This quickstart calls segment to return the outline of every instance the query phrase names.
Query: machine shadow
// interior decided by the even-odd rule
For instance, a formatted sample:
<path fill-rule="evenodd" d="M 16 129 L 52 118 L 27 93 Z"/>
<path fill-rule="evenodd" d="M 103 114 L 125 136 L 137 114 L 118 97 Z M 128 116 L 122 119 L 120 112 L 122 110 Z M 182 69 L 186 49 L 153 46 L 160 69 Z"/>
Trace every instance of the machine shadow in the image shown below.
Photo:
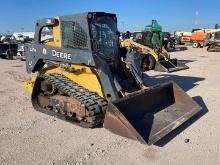
<path fill-rule="evenodd" d="M 185 46 L 179 46 L 174 48 L 176 49 L 172 52 L 182 51 L 185 51 L 189 49 Z"/>
<path fill-rule="evenodd" d="M 178 60 L 182 63 L 185 64 L 197 61 L 195 60 Z"/>
<path fill-rule="evenodd" d="M 0 55 L 0 60 L 4 60 L 8 61 L 7 57 Z"/>
<path fill-rule="evenodd" d="M 145 74 L 144 77 L 144 83 L 145 81 L 146 85 L 151 86 L 164 83 L 169 81 L 173 81 L 179 85 L 184 91 L 187 91 L 200 84 L 197 82 L 205 80 L 205 78 L 198 77 L 182 76 L 168 74 L 164 74 L 153 76 L 149 76 Z M 183 131 L 197 120 L 207 113 L 208 111 L 208 110 L 202 98 L 203 97 L 198 96 L 193 98 L 202 108 L 202 110 L 197 114 L 183 124 L 179 127 L 154 144 L 160 147 L 162 147 L 165 145 Z"/>
<path fill-rule="evenodd" d="M 205 78 L 198 77 L 182 76 L 168 74 L 164 74 L 152 76 L 149 76 L 145 74 L 144 73 L 143 78 L 144 84 L 148 86 L 151 86 L 163 83 L 170 81 L 174 81 L 176 83 L 185 91 L 187 91 L 194 87 L 198 85 L 197 82 L 205 80 Z"/>
<path fill-rule="evenodd" d="M 153 145 L 159 146 L 157 147 L 162 147 L 166 145 L 168 143 L 178 135 L 190 126 L 195 122 L 198 120 L 207 113 L 208 113 L 208 110 L 201 96 L 197 96 L 192 98 L 202 107 L 202 110 L 194 116 L 181 125 L 176 129 L 157 142 Z"/>

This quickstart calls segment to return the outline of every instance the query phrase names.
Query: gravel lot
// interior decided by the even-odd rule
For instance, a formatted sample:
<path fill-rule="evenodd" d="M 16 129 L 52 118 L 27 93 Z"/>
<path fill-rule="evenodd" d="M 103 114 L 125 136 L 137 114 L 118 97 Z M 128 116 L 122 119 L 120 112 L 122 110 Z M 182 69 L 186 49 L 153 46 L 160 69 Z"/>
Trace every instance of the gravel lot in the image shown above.
<path fill-rule="evenodd" d="M 209 53 L 204 49 L 200 48 L 196 49 L 189 47 L 183 47 L 178 51 L 171 53 L 172 56 L 184 61 L 191 69 L 175 72 L 170 74 L 151 71 L 146 73 L 145 79 L 147 84 L 154 84 L 172 80 L 176 82 L 180 86 L 203 107 L 203 111 L 189 121 L 167 136 L 155 145 L 151 146 L 143 145 L 138 142 L 121 137 L 113 134 L 103 128 L 89 129 L 85 129 L 55 118 L 35 111 L 31 105 L 30 94 L 23 88 L 23 81 L 30 76 L 26 74 L 24 62 L 18 60 L 14 61 L 8 61 L 0 58 L 0 75 L 1 79 L 0 84 L 0 164 L 7 164 L 11 165 L 16 164 L 26 165 L 35 164 L 67 164 L 94 164 L 98 165 L 113 164 L 121 164 L 126 165 L 130 164 L 167 165 L 179 165 L 183 164 L 192 165 L 215 165 L 220 164 L 220 109 L 220 102 L 219 98 L 220 94 L 220 64 L 220 52 Z"/>

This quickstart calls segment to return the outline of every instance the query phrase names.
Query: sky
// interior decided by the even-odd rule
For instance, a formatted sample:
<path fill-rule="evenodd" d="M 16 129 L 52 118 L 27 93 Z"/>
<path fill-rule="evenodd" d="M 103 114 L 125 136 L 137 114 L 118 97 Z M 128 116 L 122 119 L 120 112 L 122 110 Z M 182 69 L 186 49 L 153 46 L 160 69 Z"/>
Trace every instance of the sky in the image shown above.
<path fill-rule="evenodd" d="M 129 30 L 129 31 L 142 30 L 146 25 L 150 25 L 152 19 L 157 19 L 160 25 L 162 25 L 164 31 L 185 30 L 190 30 L 195 27 L 214 27 L 215 23 L 220 23 L 220 0 L 210 0 L 211 4 L 206 0 L 107 0 L 37 0 L 6 0 L 1 3 L 0 18 L 0 33 L 5 33 L 23 31 L 34 31 L 35 21 L 42 18 L 79 13 L 90 11 L 100 11 L 113 13 L 117 14 L 118 22 L 118 27 L 120 31 L 124 31 Z"/>

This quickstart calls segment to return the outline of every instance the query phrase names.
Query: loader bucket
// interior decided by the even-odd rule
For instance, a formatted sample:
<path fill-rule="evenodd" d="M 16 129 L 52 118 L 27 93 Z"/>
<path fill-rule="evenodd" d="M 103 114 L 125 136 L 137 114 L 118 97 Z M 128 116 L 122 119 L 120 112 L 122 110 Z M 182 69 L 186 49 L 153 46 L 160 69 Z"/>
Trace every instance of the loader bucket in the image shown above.
<path fill-rule="evenodd" d="M 182 63 L 181 63 L 176 59 L 169 59 L 168 61 L 166 60 L 161 60 L 157 61 L 155 66 L 154 70 L 162 72 L 173 72 L 186 69 L 189 69 L 189 67 Z"/>
<path fill-rule="evenodd" d="M 194 115 L 201 110 L 201 107 L 190 97 L 176 84 L 172 82 L 168 82 L 141 92 L 128 96 L 116 101 L 109 104 L 106 114 L 104 122 L 104 127 L 114 133 L 125 137 L 139 141 L 142 143 L 153 144 L 162 138 L 176 128 L 186 121 Z"/>

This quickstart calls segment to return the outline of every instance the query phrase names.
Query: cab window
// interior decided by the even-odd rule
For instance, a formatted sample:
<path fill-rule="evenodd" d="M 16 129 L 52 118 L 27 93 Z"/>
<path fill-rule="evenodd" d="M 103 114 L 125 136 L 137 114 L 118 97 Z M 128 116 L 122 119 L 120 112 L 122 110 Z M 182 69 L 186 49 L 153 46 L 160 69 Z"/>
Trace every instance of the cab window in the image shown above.
<path fill-rule="evenodd" d="M 51 26 L 46 26 L 42 28 L 40 32 L 40 43 L 45 45 L 49 42 L 53 42 L 54 41 L 53 32 L 53 27 Z"/>

